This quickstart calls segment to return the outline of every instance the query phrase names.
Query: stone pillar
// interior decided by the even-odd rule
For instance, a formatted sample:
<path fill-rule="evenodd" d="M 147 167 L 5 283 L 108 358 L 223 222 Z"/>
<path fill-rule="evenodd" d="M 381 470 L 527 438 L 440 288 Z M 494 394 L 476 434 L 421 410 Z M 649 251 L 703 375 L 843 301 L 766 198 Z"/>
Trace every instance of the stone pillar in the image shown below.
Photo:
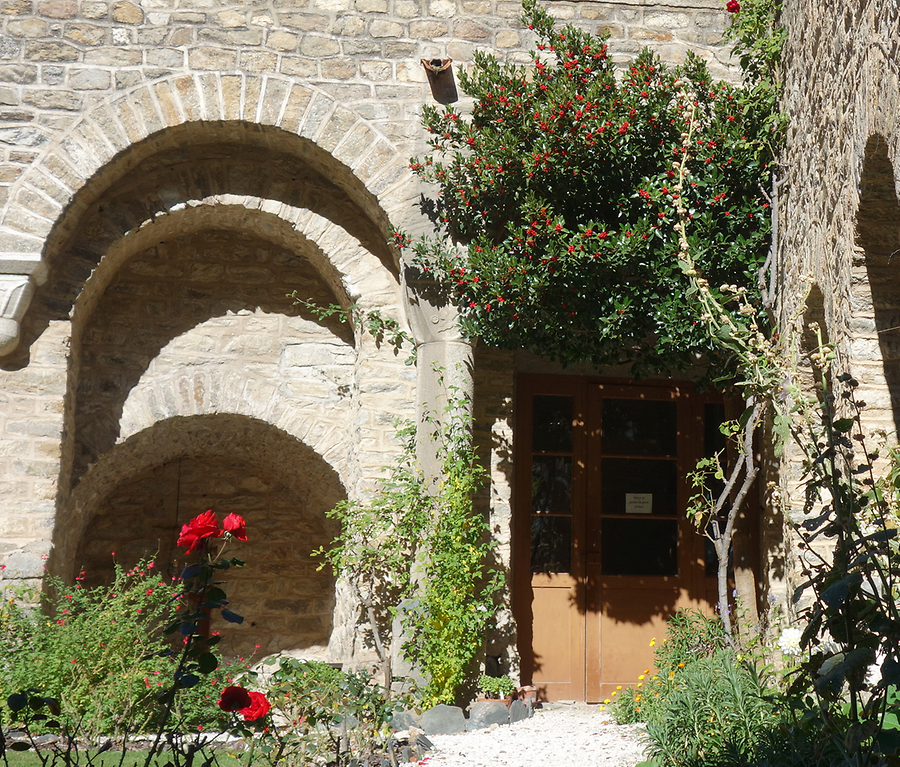
<path fill-rule="evenodd" d="M 427 477 L 436 477 L 440 470 L 440 463 L 437 456 L 433 436 L 436 424 L 442 422 L 450 399 L 464 401 L 470 416 L 474 390 L 472 342 L 462 337 L 457 322 L 457 310 L 441 293 L 432 282 L 414 281 L 408 277 L 404 280 L 407 316 L 416 342 L 417 356 L 417 457 Z"/>

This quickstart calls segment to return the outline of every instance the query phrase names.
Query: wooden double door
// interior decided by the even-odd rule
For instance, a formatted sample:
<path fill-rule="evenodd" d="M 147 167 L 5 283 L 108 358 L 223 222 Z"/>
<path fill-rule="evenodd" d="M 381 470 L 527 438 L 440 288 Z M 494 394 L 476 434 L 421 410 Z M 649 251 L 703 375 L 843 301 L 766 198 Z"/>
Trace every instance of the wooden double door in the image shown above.
<path fill-rule="evenodd" d="M 712 454 L 723 445 L 718 427 L 724 415 L 721 401 L 694 393 L 691 384 L 630 384 L 560 376 L 525 377 L 517 382 L 515 552 L 515 608 L 523 679 L 537 686 L 544 700 L 602 701 L 618 686 L 633 685 L 653 661 L 653 644 L 664 638 L 666 618 L 679 608 L 692 607 L 711 612 L 715 597 L 715 558 L 684 512 L 693 493 L 685 478 L 704 454 Z"/>

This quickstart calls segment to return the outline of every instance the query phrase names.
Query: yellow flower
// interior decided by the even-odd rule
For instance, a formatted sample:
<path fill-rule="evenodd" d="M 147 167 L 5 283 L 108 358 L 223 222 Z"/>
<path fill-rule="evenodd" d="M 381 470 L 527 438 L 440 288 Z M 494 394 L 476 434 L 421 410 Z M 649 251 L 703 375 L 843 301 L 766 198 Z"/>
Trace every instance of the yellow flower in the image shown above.
<path fill-rule="evenodd" d="M 650 640 L 649 645 L 650 647 L 654 647 L 656 643 L 656 639 L 655 637 Z"/>
<path fill-rule="evenodd" d="M 642 674 L 638 676 L 638 680 L 642 680 L 646 677 L 644 676 L 646 675 Z"/>
<path fill-rule="evenodd" d="M 640 712 L 641 711 L 641 707 L 640 706 L 636 706 L 635 709 L 636 712 Z"/>
<path fill-rule="evenodd" d="M 620 685 L 616 687 L 616 690 L 621 690 L 622 688 L 622 686 Z"/>
<path fill-rule="evenodd" d="M 618 690 L 614 690 L 611 694 L 613 696 L 617 695 Z"/>
<path fill-rule="evenodd" d="M 605 705 L 601 705 L 599 708 L 600 711 L 605 710 L 606 706 Z"/>
<path fill-rule="evenodd" d="M 650 673 L 650 669 L 645 669 L 643 673 L 645 674 L 649 674 Z"/>
<path fill-rule="evenodd" d="M 639 682 L 636 686 L 637 688 L 641 688 L 643 685 L 643 683 Z"/>
<path fill-rule="evenodd" d="M 608 698 L 604 700 L 605 705 L 606 704 L 610 704 L 611 702 L 612 701 Z"/>
<path fill-rule="evenodd" d="M 685 663 L 684 662 L 680 662 L 678 665 L 679 668 L 683 668 L 685 665 Z"/>
<path fill-rule="evenodd" d="M 674 678 L 675 674 L 674 670 L 672 671 L 670 671 L 668 677 L 670 679 Z"/>

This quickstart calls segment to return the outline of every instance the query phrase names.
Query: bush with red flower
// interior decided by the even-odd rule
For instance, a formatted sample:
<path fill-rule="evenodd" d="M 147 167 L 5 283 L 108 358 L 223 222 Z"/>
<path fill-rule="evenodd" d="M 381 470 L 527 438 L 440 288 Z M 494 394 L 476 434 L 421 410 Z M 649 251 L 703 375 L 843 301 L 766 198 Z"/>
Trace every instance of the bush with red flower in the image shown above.
<path fill-rule="evenodd" d="M 712 286 L 737 285 L 758 294 L 757 271 L 767 256 L 770 238 L 769 197 L 781 122 L 774 109 L 774 91 L 760 88 L 759 78 L 740 86 L 714 81 L 699 57 L 689 55 L 684 65 L 669 68 L 647 49 L 619 76 L 606 38 L 569 26 L 560 29 L 534 0 L 525 0 L 522 22 L 536 34 L 538 44 L 530 65 L 501 64 L 488 54 L 476 53 L 474 70 L 460 72 L 461 87 L 476 100 L 470 118 L 451 107 L 423 111 L 433 153 L 412 162 L 412 171 L 439 188 L 431 207 L 441 234 L 413 242 L 421 270 L 441 282 L 458 308 L 464 332 L 500 348 L 525 348 L 564 362 L 631 365 L 636 374 L 663 373 L 693 367 L 700 355 L 721 371 L 731 364 L 699 319 L 676 258 L 680 244 L 675 229 L 679 202 L 688 208 L 691 219 L 690 243 L 697 265 Z M 687 184 L 675 192 L 689 120 L 678 97 L 683 89 L 690 94 L 694 115 Z M 761 0 L 749 0 L 733 20 L 748 24 Z M 446 248 L 447 234 L 458 246 Z M 760 64 L 751 54 L 747 66 Z"/>

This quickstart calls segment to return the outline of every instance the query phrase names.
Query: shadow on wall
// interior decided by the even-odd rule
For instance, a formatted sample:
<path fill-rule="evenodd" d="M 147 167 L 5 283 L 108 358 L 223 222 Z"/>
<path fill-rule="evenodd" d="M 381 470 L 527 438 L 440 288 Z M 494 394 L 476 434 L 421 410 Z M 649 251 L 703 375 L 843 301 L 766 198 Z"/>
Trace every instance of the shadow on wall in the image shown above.
<path fill-rule="evenodd" d="M 874 134 L 867 143 L 861 181 L 861 190 L 857 225 L 858 243 L 865 253 L 865 261 L 872 303 L 872 308 L 885 379 L 889 392 L 895 430 L 900 428 L 900 205 L 897 198 L 894 169 L 887 153 L 888 147 L 883 137 Z"/>

